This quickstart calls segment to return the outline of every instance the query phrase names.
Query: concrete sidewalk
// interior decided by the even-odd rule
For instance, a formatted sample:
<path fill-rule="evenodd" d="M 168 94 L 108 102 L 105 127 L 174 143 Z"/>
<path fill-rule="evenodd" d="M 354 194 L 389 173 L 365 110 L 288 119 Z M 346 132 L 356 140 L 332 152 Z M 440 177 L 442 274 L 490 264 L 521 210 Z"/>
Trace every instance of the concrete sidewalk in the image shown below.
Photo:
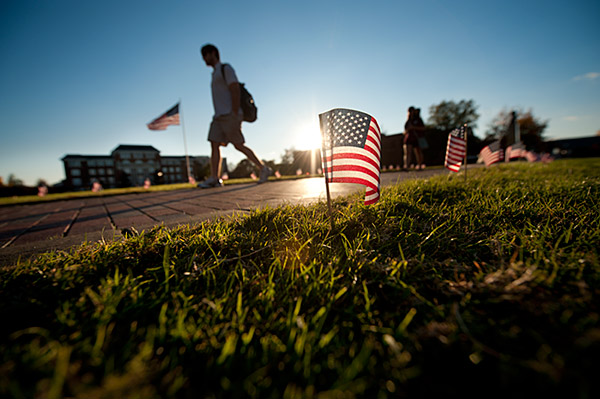
<path fill-rule="evenodd" d="M 0 207 L 0 265 L 6 266 L 39 253 L 55 250 L 65 250 L 82 243 L 117 239 L 125 229 L 147 230 L 156 225 L 173 226 L 196 223 L 222 216 L 248 212 L 267 206 L 275 207 L 284 204 L 307 204 L 319 201 L 326 201 L 324 178 L 307 178 L 298 180 L 276 181 L 261 184 L 241 184 L 209 189 L 192 189 L 162 192 L 153 192 L 81 199 L 23 205 Z M 381 173 L 382 186 L 398 183 L 406 179 L 425 178 L 439 174 L 447 174 L 448 170 L 436 168 L 419 172 L 395 172 Z M 329 185 L 333 198 L 364 190 L 363 186 L 337 183 Z"/>

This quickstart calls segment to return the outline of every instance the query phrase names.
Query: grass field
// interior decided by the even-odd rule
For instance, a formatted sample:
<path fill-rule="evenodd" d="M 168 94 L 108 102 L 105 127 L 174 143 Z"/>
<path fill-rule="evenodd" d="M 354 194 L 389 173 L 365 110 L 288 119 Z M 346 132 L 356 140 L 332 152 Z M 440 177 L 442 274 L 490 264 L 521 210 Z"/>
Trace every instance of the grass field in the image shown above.
<path fill-rule="evenodd" d="M 0 396 L 19 398 L 161 398 L 327 398 L 466 397 L 598 397 L 600 390 L 595 366 L 600 355 L 600 159 L 556 161 L 550 164 L 514 164 L 470 171 L 467 183 L 462 176 L 440 176 L 384 189 L 379 205 L 365 207 L 359 195 L 334 201 L 335 228 L 331 231 L 325 204 L 267 209 L 242 217 L 169 230 L 161 227 L 116 242 L 84 245 L 72 253 L 48 253 L 33 262 L 0 269 Z"/>

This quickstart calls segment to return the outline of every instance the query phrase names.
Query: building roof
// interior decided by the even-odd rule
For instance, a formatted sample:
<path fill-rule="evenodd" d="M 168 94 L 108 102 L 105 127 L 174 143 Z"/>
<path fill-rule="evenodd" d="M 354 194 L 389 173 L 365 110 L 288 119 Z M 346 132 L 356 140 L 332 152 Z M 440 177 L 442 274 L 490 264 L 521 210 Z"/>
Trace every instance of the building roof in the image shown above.
<path fill-rule="evenodd" d="M 81 158 L 90 159 L 111 159 L 113 158 L 109 155 L 91 155 L 71 154 L 67 154 L 60 160 L 75 159 Z"/>
<path fill-rule="evenodd" d="M 160 151 L 153 147 L 154 146 L 146 145 L 120 145 L 112 151 L 111 154 L 118 151 L 148 151 L 155 152 L 159 153 Z"/>

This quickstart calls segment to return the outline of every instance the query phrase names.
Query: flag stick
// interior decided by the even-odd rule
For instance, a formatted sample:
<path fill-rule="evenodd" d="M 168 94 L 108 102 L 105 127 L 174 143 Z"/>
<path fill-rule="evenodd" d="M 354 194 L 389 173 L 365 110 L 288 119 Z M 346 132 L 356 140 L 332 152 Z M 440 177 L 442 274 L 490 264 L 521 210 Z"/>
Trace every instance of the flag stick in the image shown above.
<path fill-rule="evenodd" d="M 329 218 L 330 216 L 330 225 L 332 231 L 334 228 L 334 223 L 332 211 L 331 198 L 330 193 L 329 184 L 327 176 L 327 171 L 325 175 L 326 189 L 327 199 Z"/>
<path fill-rule="evenodd" d="M 334 228 L 334 222 L 331 202 L 331 198 L 329 186 L 329 181 L 328 176 L 326 156 L 326 149 L 322 149 L 322 161 L 324 168 L 324 174 L 326 186 L 327 202 L 328 206 L 328 210 L 330 221 L 330 227 L 332 231 Z M 331 136 L 330 150 L 331 148 L 331 173 L 333 176 L 333 135 L 329 135 Z"/>
<path fill-rule="evenodd" d="M 179 101 L 179 110 L 182 129 L 183 135 L 184 147 L 186 162 L 186 167 L 188 182 L 190 182 L 191 181 L 190 176 L 190 165 L 187 148 L 187 144 L 185 132 L 185 128 L 183 115 L 181 103 L 181 98 Z"/>
<path fill-rule="evenodd" d="M 468 145 L 467 147 L 468 141 L 468 131 L 467 124 L 464 125 L 465 135 L 465 155 L 464 159 L 465 165 L 465 183 L 467 180 L 467 163 Z"/>

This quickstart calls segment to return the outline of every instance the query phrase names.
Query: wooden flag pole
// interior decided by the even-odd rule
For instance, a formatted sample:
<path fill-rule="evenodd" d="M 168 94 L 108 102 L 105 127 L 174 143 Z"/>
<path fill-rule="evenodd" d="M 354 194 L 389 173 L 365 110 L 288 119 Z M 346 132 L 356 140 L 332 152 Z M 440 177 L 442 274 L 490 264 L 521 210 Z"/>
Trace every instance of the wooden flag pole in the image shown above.
<path fill-rule="evenodd" d="M 179 99 L 179 110 L 182 129 L 183 134 L 184 146 L 185 155 L 186 161 L 186 169 L 187 173 L 188 183 L 191 182 L 190 168 L 190 164 L 189 159 L 187 148 L 187 143 L 186 139 L 184 121 L 182 109 L 181 99 Z"/>
<path fill-rule="evenodd" d="M 327 172 L 325 172 L 326 191 L 327 197 L 328 210 L 330 221 L 330 227 L 332 231 L 334 228 L 333 212 L 332 211 L 331 199 L 329 185 L 327 174 Z"/>
<path fill-rule="evenodd" d="M 327 198 L 328 210 L 330 221 L 330 229 L 333 230 L 334 228 L 334 223 L 330 192 L 329 185 L 328 172 L 326 156 L 327 152 L 325 148 L 322 148 L 322 162 L 324 169 L 324 174 L 326 186 L 326 192 Z M 333 176 L 333 143 L 334 145 L 333 135 L 330 135 L 331 141 L 330 140 L 331 162 L 331 166 L 330 169 Z M 323 135 L 323 127 L 321 124 L 321 132 Z"/>
<path fill-rule="evenodd" d="M 467 172 L 468 166 L 467 162 L 468 146 L 468 131 L 467 124 L 464 124 L 465 136 L 465 154 L 464 158 L 465 166 L 465 183 L 467 180 Z"/>

